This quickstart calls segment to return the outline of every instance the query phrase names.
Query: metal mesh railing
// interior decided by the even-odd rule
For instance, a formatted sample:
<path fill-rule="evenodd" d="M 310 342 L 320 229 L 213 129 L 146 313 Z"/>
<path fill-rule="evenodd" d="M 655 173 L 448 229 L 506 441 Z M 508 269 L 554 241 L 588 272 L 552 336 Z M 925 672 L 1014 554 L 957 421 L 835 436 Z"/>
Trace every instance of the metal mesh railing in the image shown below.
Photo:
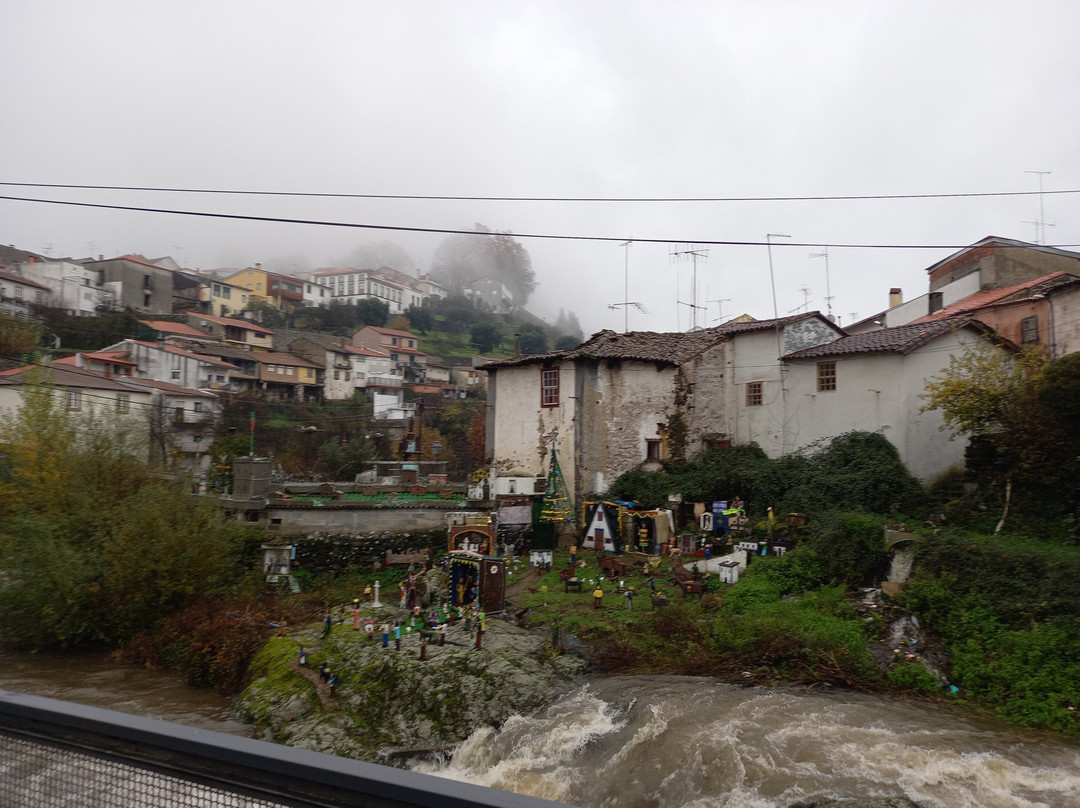
<path fill-rule="evenodd" d="M 62 806 L 68 808 L 280 808 L 285 804 L 253 798 L 165 773 L 96 755 L 31 739 L 0 734 L 0 806 Z"/>
<path fill-rule="evenodd" d="M 41 697 L 0 691 L 0 808 L 168 808 L 192 806 L 211 808 L 559 808 L 559 803 L 354 760 L 184 726 Z"/>

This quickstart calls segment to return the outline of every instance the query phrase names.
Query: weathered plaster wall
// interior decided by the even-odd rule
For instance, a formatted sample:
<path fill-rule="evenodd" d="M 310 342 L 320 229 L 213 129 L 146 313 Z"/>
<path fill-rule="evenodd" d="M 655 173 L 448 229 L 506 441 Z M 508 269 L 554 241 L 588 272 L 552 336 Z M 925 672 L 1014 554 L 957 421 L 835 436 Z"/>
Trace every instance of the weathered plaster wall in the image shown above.
<path fill-rule="evenodd" d="M 789 363 L 787 378 L 789 406 L 786 417 L 791 452 L 850 431 L 880 432 L 895 446 L 908 469 L 922 480 L 932 479 L 954 465 L 962 465 L 965 439 L 951 440 L 948 433 L 940 430 L 943 419 L 939 412 L 919 412 L 925 402 L 921 397 L 928 379 L 947 367 L 950 353 L 962 351 L 965 343 L 978 339 L 974 332 L 967 330 L 958 335 L 948 335 L 909 355 L 879 354 L 834 357 L 837 364 L 837 391 L 817 392 L 817 361 L 809 360 Z M 771 457 L 779 456 L 770 447 L 764 447 Z"/>
<path fill-rule="evenodd" d="M 661 367 L 648 363 L 624 361 L 616 363 L 603 362 L 582 370 L 579 390 L 582 412 L 579 428 L 579 467 L 581 478 L 575 493 L 579 499 L 587 494 L 604 492 L 618 476 L 646 461 L 647 439 L 664 440 L 666 428 L 675 410 L 674 388 L 676 371 L 670 367 Z"/>

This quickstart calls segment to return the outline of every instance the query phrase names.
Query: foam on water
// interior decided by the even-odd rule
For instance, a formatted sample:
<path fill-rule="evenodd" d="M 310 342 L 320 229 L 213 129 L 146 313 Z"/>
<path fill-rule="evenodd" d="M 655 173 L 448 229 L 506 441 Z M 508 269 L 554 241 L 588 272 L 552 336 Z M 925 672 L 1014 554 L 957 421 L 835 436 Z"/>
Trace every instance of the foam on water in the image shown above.
<path fill-rule="evenodd" d="M 978 724 L 958 713 L 911 702 L 853 694 L 818 694 L 804 691 L 747 689 L 686 677 L 627 677 L 593 682 L 570 693 L 533 717 L 515 716 L 498 730 L 477 731 L 446 764 L 415 764 L 418 770 L 592 808 L 781 808 L 814 796 L 905 796 L 929 808 L 1065 808 L 1080 805 L 1080 746 L 1062 739 L 1023 734 L 991 724 Z"/>

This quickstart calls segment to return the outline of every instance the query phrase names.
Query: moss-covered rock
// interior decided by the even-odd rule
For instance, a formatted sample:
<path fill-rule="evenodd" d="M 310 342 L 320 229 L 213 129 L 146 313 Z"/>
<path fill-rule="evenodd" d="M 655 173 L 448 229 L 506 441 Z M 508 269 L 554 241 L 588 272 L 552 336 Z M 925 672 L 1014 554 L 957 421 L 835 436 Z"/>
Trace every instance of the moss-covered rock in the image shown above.
<path fill-rule="evenodd" d="M 400 651 L 383 648 L 377 636 L 373 641 L 347 624 L 337 625 L 323 642 L 315 628 L 272 639 L 255 658 L 250 672 L 254 678 L 237 703 L 242 718 L 256 724 L 278 743 L 371 760 L 385 747 L 436 747 L 459 742 L 483 725 L 498 726 L 511 715 L 531 712 L 554 698 L 569 681 L 585 673 L 585 663 L 576 657 L 552 654 L 545 634 L 526 630 L 499 619 L 488 620 L 481 648 L 475 648 L 475 633 L 465 632 L 461 623 L 447 628 L 443 645 L 435 637 L 428 641 L 420 660 L 420 636 L 412 631 L 403 635 Z M 338 678 L 334 696 L 319 678 L 316 669 L 324 661 Z M 308 668 L 299 667 L 299 644 L 309 649 Z"/>

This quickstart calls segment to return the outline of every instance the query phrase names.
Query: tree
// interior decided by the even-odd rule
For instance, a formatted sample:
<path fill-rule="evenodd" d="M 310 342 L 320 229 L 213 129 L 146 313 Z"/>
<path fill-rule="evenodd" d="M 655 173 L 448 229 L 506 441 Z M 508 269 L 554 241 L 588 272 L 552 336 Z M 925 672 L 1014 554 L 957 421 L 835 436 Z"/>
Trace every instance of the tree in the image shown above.
<path fill-rule="evenodd" d="M 576 336 L 569 335 L 558 336 L 553 345 L 555 350 L 569 350 L 578 346 L 581 341 Z"/>
<path fill-rule="evenodd" d="M 501 341 L 502 336 L 498 328 L 494 325 L 490 323 L 476 323 L 470 330 L 470 340 L 473 346 L 479 354 L 489 353 L 497 347 Z"/>
<path fill-rule="evenodd" d="M 145 453 L 145 432 L 136 418 L 99 421 L 92 415 L 69 412 L 44 375 L 41 384 L 29 386 L 16 417 L 0 421 L 0 452 L 4 457 L 0 479 L 0 632 L 6 641 L 38 648 L 68 648 L 87 643 L 118 644 L 199 596 L 211 592 L 236 573 L 235 553 L 241 544 L 239 524 L 225 519 L 214 503 L 190 495 L 181 484 L 154 479 L 140 455 Z"/>
<path fill-rule="evenodd" d="M 434 329 L 435 323 L 435 318 L 431 309 L 426 307 L 415 306 L 411 306 L 405 310 L 404 314 L 414 329 L 425 335 Z"/>
<path fill-rule="evenodd" d="M 927 383 L 923 411 L 936 409 L 944 413 L 945 425 L 955 435 L 968 435 L 971 439 L 967 453 L 968 473 L 1002 489 L 1002 511 L 995 533 L 1003 528 L 1015 497 L 1020 512 L 1045 517 L 1067 508 L 1076 511 L 1075 487 L 1066 483 L 1068 469 L 1076 469 L 1075 443 L 1070 439 L 1068 405 L 1059 413 L 1056 407 L 1069 399 L 1077 366 L 1070 361 L 1052 373 L 1044 358 L 1033 350 L 1009 354 L 988 343 L 969 346 L 961 353 L 950 358 L 950 366 Z"/>
<path fill-rule="evenodd" d="M 548 336 L 542 327 L 533 323 L 526 323 L 520 329 L 520 341 L 521 351 L 523 355 L 532 355 L 544 353 L 548 351 Z"/>
<path fill-rule="evenodd" d="M 927 402 L 920 411 L 941 410 L 945 420 L 944 427 L 950 430 L 954 437 L 964 435 L 983 435 L 1000 430 L 1010 411 L 1016 404 L 1019 395 L 1027 386 L 1033 372 L 1038 370 L 1043 361 L 1039 355 L 1030 351 L 1013 354 L 987 340 L 968 345 L 961 353 L 950 356 L 949 366 L 927 382 L 922 398 Z"/>
<path fill-rule="evenodd" d="M 41 329 L 39 325 L 23 318 L 17 318 L 6 313 L 0 312 L 0 360 L 12 357 L 18 354 L 29 354 L 35 350 L 41 335 Z"/>
<path fill-rule="evenodd" d="M 416 275 L 417 266 L 415 262 L 406 250 L 396 243 L 384 241 L 370 242 L 358 246 L 348 253 L 342 265 L 362 269 L 374 269 L 384 267 L 391 268 L 410 275 Z"/>
<path fill-rule="evenodd" d="M 501 281 L 509 290 L 516 306 L 523 306 L 537 286 L 528 251 L 507 232 L 501 233 L 481 224 L 475 224 L 474 231 L 479 235 L 461 234 L 448 237 L 437 248 L 433 258 L 431 276 L 453 294 L 462 294 L 468 285 L 480 278 L 491 277 Z"/>
<path fill-rule="evenodd" d="M 245 307 L 245 311 L 252 312 L 255 316 L 255 320 L 266 328 L 281 328 L 286 326 L 286 318 L 285 314 L 271 303 L 265 300 L 251 300 Z"/>
<path fill-rule="evenodd" d="M 566 337 L 570 340 L 573 340 L 572 348 L 583 341 L 583 332 L 575 312 L 566 312 L 562 309 L 560 309 L 554 325 L 554 332 L 560 337 Z"/>

